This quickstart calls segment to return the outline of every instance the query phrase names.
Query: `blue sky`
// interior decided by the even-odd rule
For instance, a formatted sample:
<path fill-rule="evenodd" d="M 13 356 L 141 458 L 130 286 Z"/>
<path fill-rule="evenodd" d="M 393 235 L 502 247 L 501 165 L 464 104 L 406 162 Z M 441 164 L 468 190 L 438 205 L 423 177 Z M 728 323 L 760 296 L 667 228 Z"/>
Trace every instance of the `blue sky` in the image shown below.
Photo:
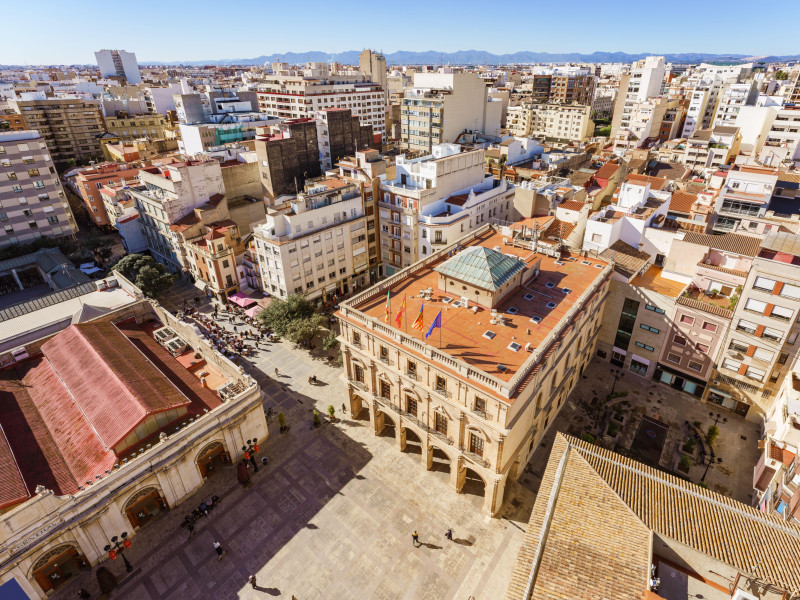
<path fill-rule="evenodd" d="M 518 51 L 573 52 L 611 51 L 664 53 L 687 52 L 735 53 L 759 55 L 800 54 L 800 47 L 791 27 L 800 22 L 800 2 L 793 0 L 779 5 L 741 0 L 674 0 L 670 2 L 644 2 L 637 0 L 504 1 L 470 0 L 382 0 L 333 2 L 329 0 L 212 2 L 207 0 L 113 3 L 54 0 L 38 0 L 33 8 L 26 2 L 7 3 L 1 12 L 4 23 L 0 25 L 0 64 L 94 63 L 93 51 L 102 48 L 117 48 L 135 52 L 140 62 L 248 58 L 275 53 L 317 50 L 335 52 L 373 47 L 388 53 L 398 50 L 484 50 L 498 54 Z M 30 20 L 32 9 L 36 14 L 35 23 Z"/>

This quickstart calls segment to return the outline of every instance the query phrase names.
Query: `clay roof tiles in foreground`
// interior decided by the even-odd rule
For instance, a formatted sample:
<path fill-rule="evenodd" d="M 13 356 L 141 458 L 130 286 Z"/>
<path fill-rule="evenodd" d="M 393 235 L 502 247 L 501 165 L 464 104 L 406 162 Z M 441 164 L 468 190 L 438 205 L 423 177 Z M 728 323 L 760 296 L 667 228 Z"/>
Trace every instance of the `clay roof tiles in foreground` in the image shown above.
<path fill-rule="evenodd" d="M 521 600 L 530 579 L 536 558 L 541 557 L 533 581 L 533 599 L 587 597 L 591 587 L 591 597 L 618 600 L 641 599 L 647 586 L 647 574 L 650 563 L 650 532 L 685 545 L 714 560 L 746 573 L 758 564 L 758 576 L 785 590 L 800 588 L 800 526 L 760 512 L 754 508 L 573 437 L 558 432 L 506 596 L 506 600 Z"/>
<path fill-rule="evenodd" d="M 748 236 L 732 233 L 728 233 L 720 235 L 704 234 L 691 232 L 687 232 L 682 241 L 745 256 L 754 257 L 758 252 L 761 245 L 761 238 L 752 236 Z"/>

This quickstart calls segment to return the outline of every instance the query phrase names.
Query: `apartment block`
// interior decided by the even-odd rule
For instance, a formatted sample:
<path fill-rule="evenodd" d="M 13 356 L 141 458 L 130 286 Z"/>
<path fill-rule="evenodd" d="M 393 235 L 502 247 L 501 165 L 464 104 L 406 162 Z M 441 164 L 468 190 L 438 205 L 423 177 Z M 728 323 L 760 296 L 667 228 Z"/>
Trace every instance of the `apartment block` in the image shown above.
<path fill-rule="evenodd" d="M 111 183 L 121 183 L 138 184 L 139 166 L 113 163 L 105 163 L 79 172 L 75 177 L 74 181 L 91 219 L 98 227 L 106 227 L 113 226 L 106 208 L 101 191 L 104 185 Z"/>
<path fill-rule="evenodd" d="M 303 192 L 267 209 L 266 221 L 253 229 L 262 289 L 284 299 L 293 294 L 301 294 L 312 300 L 327 301 L 358 289 L 369 283 L 367 236 L 367 224 L 360 184 L 330 177 L 307 183 Z"/>
<path fill-rule="evenodd" d="M 751 267 L 736 304 L 729 329 L 723 343 L 706 397 L 711 402 L 724 403 L 726 398 L 737 403 L 737 411 L 751 419 L 761 419 L 770 412 L 786 376 L 797 355 L 796 344 L 800 329 L 798 322 L 800 308 L 800 237 L 794 234 L 772 231 L 763 238 L 745 238 L 758 246 Z"/>
<path fill-rule="evenodd" d="M 437 72 L 433 73 L 415 73 L 413 88 L 405 92 L 401 109 L 402 139 L 403 147 L 409 150 L 429 153 L 434 145 L 455 142 L 458 136 L 466 131 L 480 132 L 492 135 L 499 135 L 503 102 L 489 97 L 485 82 L 474 73 Z"/>
<path fill-rule="evenodd" d="M 400 156 L 395 163 L 395 179 L 382 181 L 379 203 L 382 260 L 386 274 L 391 274 L 420 260 L 493 219 L 510 222 L 514 209 L 514 186 L 503 180 L 499 182 L 485 174 L 483 149 L 461 153 L 460 146 L 443 144 L 435 147 L 433 154 L 413 159 Z"/>
<path fill-rule="evenodd" d="M 775 166 L 785 161 L 795 165 L 800 164 L 800 104 L 779 107 L 776 115 L 767 136 L 766 144 L 761 153 L 760 158 L 763 164 Z"/>
<path fill-rule="evenodd" d="M 85 162 L 102 157 L 102 150 L 98 136 L 105 130 L 97 101 L 80 98 L 45 98 L 43 93 L 22 94 L 22 99 L 9 102 L 22 115 L 28 129 L 37 131 L 45 141 L 53 161 L 59 168 L 63 166 L 69 161 Z"/>
<path fill-rule="evenodd" d="M 29 243 L 43 236 L 52 237 L 74 236 L 78 229 L 61 185 L 45 141 L 36 131 L 0 131 L 0 225 L 4 229 L 0 233 L 0 246 Z"/>
<path fill-rule="evenodd" d="M 163 115 L 157 114 L 129 114 L 123 111 L 119 111 L 112 116 L 106 116 L 105 121 L 106 129 L 109 133 L 118 137 L 121 142 L 129 142 L 141 138 L 161 139 L 166 137 L 166 121 Z"/>
<path fill-rule="evenodd" d="M 773 229 L 778 230 L 781 227 L 766 216 L 775 190 L 779 175 L 775 169 L 748 165 L 734 165 L 726 174 L 718 196 L 716 208 L 717 217 L 712 229 L 718 233 L 730 232 L 762 235 Z"/>
<path fill-rule="evenodd" d="M 214 205 L 208 205 L 205 210 L 195 210 L 189 217 L 180 220 L 170 228 L 180 238 L 183 254 L 183 260 L 194 279 L 196 286 L 203 287 L 207 293 L 224 302 L 231 295 L 240 291 L 240 284 L 237 273 L 237 262 L 241 261 L 245 248 L 238 225 L 227 217 L 228 209 L 227 204 L 225 200 Z"/>
<path fill-rule="evenodd" d="M 665 73 L 664 57 L 659 56 L 649 56 L 642 60 L 633 63 L 631 71 L 622 75 L 620 79 L 619 90 L 615 101 L 611 135 L 612 138 L 616 136 L 617 130 L 621 127 L 629 127 L 630 123 L 629 116 L 635 104 L 643 102 L 648 99 L 660 96 Z"/>
<path fill-rule="evenodd" d="M 754 106 L 758 93 L 758 87 L 757 82 L 753 80 L 746 83 L 729 83 L 724 87 L 719 96 L 713 122 L 713 127 L 722 126 L 735 126 L 737 117 L 744 106 Z"/>
<path fill-rule="evenodd" d="M 594 96 L 595 84 L 595 75 L 583 72 L 578 72 L 566 73 L 557 71 L 552 74 L 550 86 L 549 102 L 553 103 L 591 105 Z"/>
<path fill-rule="evenodd" d="M 333 74 L 326 63 L 308 63 L 305 69 L 297 71 L 290 70 L 286 63 L 274 63 L 272 66 L 273 74 L 266 77 L 265 82 L 259 86 L 258 95 L 259 110 L 263 113 L 284 119 L 308 118 L 318 111 L 329 108 L 347 108 L 360 119 L 361 124 L 371 126 L 374 133 L 383 137 L 385 133 L 385 91 L 381 84 L 370 80 L 363 74 L 355 75 Z M 375 69 L 377 75 L 377 63 Z"/>
<path fill-rule="evenodd" d="M 484 495 L 483 512 L 495 516 L 501 507 L 507 481 L 517 479 L 594 353 L 599 321 L 611 268 L 606 262 L 566 256 L 559 259 L 531 252 L 530 245 L 503 244 L 513 237 L 511 229 L 487 224 L 387 280 L 339 304 L 339 317 L 344 363 L 342 378 L 347 387 L 351 415 L 368 414 L 375 435 L 393 435 L 398 451 L 419 454 L 421 468 L 447 471 L 453 492 L 462 492 L 466 486 Z"/>
<path fill-rule="evenodd" d="M 136 84 L 141 83 L 141 76 L 135 53 L 129 52 L 122 50 L 111 50 L 106 49 L 95 52 L 95 54 L 101 77 L 119 77 L 125 79 L 128 84 Z"/>
<path fill-rule="evenodd" d="M 738 127 L 719 126 L 712 129 L 700 129 L 687 139 L 685 146 L 685 152 L 682 162 L 692 169 L 695 173 L 708 174 L 713 173 L 723 166 L 732 163 L 739 152 L 741 141 L 741 134 Z"/>
<path fill-rule="evenodd" d="M 224 183 L 222 177 L 220 163 L 215 160 L 189 161 L 159 167 L 155 166 L 143 168 L 139 173 L 140 186 L 131 187 L 129 191 L 136 202 L 140 223 L 153 257 L 174 272 L 181 272 L 185 266 L 182 247 L 170 228 L 175 223 L 194 212 L 195 208 L 208 204 L 210 209 L 214 209 L 224 198 Z"/>
<path fill-rule="evenodd" d="M 591 105 L 561 104 L 550 103 L 546 104 L 526 104 L 508 109 L 507 126 L 510 134 L 516 137 L 532 137 L 542 140 L 575 141 L 584 141 L 592 137 L 595 128 L 592 119 L 592 109 Z"/>

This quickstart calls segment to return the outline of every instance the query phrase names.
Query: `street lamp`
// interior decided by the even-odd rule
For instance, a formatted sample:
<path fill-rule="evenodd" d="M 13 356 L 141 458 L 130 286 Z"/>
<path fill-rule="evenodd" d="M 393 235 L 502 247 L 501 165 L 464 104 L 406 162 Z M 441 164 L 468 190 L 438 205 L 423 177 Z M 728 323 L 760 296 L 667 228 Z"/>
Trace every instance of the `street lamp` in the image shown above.
<path fill-rule="evenodd" d="M 133 568 L 125 555 L 125 550 L 131 548 L 131 543 L 129 539 L 127 539 L 128 533 L 126 532 L 122 532 L 119 537 L 114 535 L 111 539 L 111 544 L 106 545 L 104 549 L 108 554 L 110 559 L 115 560 L 117 556 L 121 556 L 124 562 L 127 572 L 131 572 Z"/>
<path fill-rule="evenodd" d="M 611 390 L 610 395 L 613 396 L 615 388 L 617 381 L 625 377 L 625 372 L 621 369 L 613 369 L 613 368 L 609 370 L 611 374 L 614 379 Z"/>
<path fill-rule="evenodd" d="M 246 440 L 246 445 L 242 446 L 242 450 L 244 454 L 244 460 L 249 460 L 252 465 L 254 469 L 254 473 L 258 471 L 255 455 L 259 450 L 259 446 L 257 442 L 257 438 L 256 438 Z"/>
<path fill-rule="evenodd" d="M 716 425 L 721 421 L 723 424 L 727 422 L 727 417 L 722 417 L 720 413 L 717 413 L 715 417 L 713 412 L 709 412 L 709 417 L 710 417 L 715 420 L 713 424 Z"/>
<path fill-rule="evenodd" d="M 719 464 L 723 462 L 721 457 L 714 457 L 712 449 L 712 455 L 708 457 L 707 462 L 706 468 L 702 477 L 700 481 L 704 482 L 706 476 L 712 464 Z M 717 459 L 715 463 L 715 458 Z"/>

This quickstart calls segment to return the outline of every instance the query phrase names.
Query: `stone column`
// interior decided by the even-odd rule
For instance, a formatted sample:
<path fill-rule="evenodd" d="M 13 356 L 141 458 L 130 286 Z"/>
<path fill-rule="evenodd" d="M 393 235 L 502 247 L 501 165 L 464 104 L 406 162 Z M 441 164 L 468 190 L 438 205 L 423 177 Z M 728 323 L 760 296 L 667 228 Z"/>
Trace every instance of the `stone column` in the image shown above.
<path fill-rule="evenodd" d="M 380 409 L 376 402 L 374 405 L 374 409 L 371 414 L 371 420 L 374 428 L 374 432 L 375 436 L 379 436 L 383 431 L 385 427 L 385 422 L 384 413 Z"/>
<path fill-rule="evenodd" d="M 406 429 L 398 423 L 396 426 L 396 444 L 401 452 L 405 450 L 406 444 Z"/>
<path fill-rule="evenodd" d="M 428 442 L 428 436 L 424 436 L 421 442 L 421 447 L 422 451 L 421 454 L 423 462 L 427 470 L 431 470 L 433 462 L 433 455 L 432 457 L 433 448 Z"/>
<path fill-rule="evenodd" d="M 505 485 L 507 480 L 504 475 L 499 479 L 495 479 L 486 483 L 484 502 L 482 507 L 483 511 L 493 517 L 497 515 L 503 503 Z"/>
<path fill-rule="evenodd" d="M 466 479 L 466 466 L 462 465 L 462 461 L 460 458 L 453 464 L 451 464 L 451 482 L 457 493 L 461 493 L 463 487 Z"/>

